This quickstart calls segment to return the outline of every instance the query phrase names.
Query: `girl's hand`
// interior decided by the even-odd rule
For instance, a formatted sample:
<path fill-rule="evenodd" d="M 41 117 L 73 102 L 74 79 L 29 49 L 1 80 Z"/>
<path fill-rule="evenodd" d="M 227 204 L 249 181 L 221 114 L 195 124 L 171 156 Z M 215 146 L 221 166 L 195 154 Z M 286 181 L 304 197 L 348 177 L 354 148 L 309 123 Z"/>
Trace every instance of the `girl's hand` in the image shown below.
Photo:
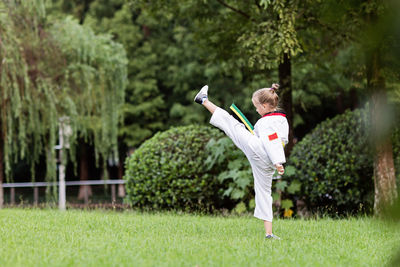
<path fill-rule="evenodd" d="M 283 175 L 284 173 L 284 168 L 282 164 L 275 164 L 275 166 L 277 170 L 279 175 Z"/>

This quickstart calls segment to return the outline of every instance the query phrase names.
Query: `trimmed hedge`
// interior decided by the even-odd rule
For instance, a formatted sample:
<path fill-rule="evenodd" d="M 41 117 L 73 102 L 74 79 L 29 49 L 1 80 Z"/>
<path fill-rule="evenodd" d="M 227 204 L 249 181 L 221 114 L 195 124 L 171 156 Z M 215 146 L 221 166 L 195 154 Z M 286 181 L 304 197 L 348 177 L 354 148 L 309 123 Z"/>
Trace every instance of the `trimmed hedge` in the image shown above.
<path fill-rule="evenodd" d="M 196 210 L 207 211 L 224 206 L 222 195 L 225 189 L 217 178 L 217 171 L 220 166 L 216 165 L 212 169 L 208 169 L 205 163 L 208 156 L 206 146 L 210 139 L 217 140 L 224 136 L 219 130 L 210 127 L 190 125 L 190 126 L 172 128 L 164 132 L 160 132 L 142 144 L 125 162 L 126 170 L 124 178 L 127 182 L 126 187 L 127 193 L 126 202 L 138 207 L 150 209 Z"/>
<path fill-rule="evenodd" d="M 287 164 L 295 167 L 295 173 L 289 178 L 301 181 L 301 192 L 299 197 L 305 201 L 309 209 L 331 215 L 340 215 L 372 212 L 374 199 L 373 164 L 373 157 L 371 148 L 369 144 L 369 120 L 366 110 L 349 111 L 321 123 L 310 133 L 303 138 L 293 149 Z M 397 170 L 399 170 L 399 134 L 396 130 L 393 136 L 393 148 Z"/>

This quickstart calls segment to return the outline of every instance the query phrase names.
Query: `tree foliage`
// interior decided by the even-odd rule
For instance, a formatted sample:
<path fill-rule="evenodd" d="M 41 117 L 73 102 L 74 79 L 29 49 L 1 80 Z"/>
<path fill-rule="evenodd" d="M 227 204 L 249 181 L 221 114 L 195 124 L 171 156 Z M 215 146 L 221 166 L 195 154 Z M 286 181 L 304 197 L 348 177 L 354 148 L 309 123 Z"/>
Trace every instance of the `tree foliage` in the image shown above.
<path fill-rule="evenodd" d="M 100 155 L 106 160 L 111 154 L 118 159 L 117 147 L 118 125 L 122 114 L 121 109 L 124 102 L 125 90 L 127 83 L 127 61 L 125 51 L 121 44 L 114 42 L 110 35 L 96 35 L 90 28 L 80 25 L 69 16 L 63 20 L 57 22 L 50 28 L 50 32 L 59 45 L 61 52 L 65 55 L 65 59 L 68 64 L 63 73 L 65 78 L 61 85 L 65 90 L 64 100 L 67 105 L 64 111 L 68 112 L 76 130 L 81 137 L 93 139 L 97 159 Z"/>
<path fill-rule="evenodd" d="M 120 132 L 121 139 L 126 146 L 136 146 L 159 130 L 165 129 L 170 125 L 190 124 L 196 122 L 205 122 L 207 118 L 206 113 L 199 107 L 193 105 L 193 95 L 203 84 L 208 83 L 213 90 L 213 98 L 222 105 L 230 105 L 232 101 L 241 102 L 245 105 L 251 107 L 250 95 L 254 88 L 265 87 L 263 75 L 235 62 L 232 58 L 218 59 L 211 61 L 209 55 L 215 55 L 213 50 L 206 49 L 207 44 L 203 42 L 195 30 L 199 25 L 196 21 L 186 16 L 176 16 L 177 12 L 184 13 L 186 6 L 178 5 L 176 11 L 168 5 L 163 8 L 157 8 L 159 3 L 149 5 L 141 1 L 131 2 L 111 1 L 92 1 L 85 16 L 84 24 L 90 26 L 97 32 L 111 34 L 113 38 L 124 45 L 130 62 L 128 68 L 129 82 L 126 93 L 126 103 L 123 108 L 124 116 L 124 124 Z M 232 95 L 228 97 L 220 88 L 228 88 Z M 64 11 L 71 12 L 79 8 L 77 4 Z M 242 91 L 247 92 L 243 96 Z"/>
<path fill-rule="evenodd" d="M 1 44 L 1 62 L 1 114 L 0 122 L 2 135 L 1 140 L 4 144 L 4 160 L 6 176 L 10 176 L 12 162 L 16 162 L 18 158 L 27 158 L 31 166 L 32 175 L 34 175 L 34 166 L 38 161 L 40 155 L 46 154 L 48 163 L 49 173 L 54 174 L 55 170 L 54 152 L 52 148 L 56 142 L 56 131 L 58 127 L 57 106 L 60 101 L 62 93 L 57 87 L 56 81 L 62 74 L 63 60 L 58 55 L 60 50 L 50 39 L 46 37 L 46 33 L 42 26 L 45 14 L 43 3 L 23 2 L 24 3 L 5 2 L 1 4 Z M 32 14 L 37 11 L 37 16 Z"/>
<path fill-rule="evenodd" d="M 58 140 L 59 118 L 68 117 L 72 132 L 69 137 L 71 160 L 75 157 L 75 141 L 78 135 L 89 137 L 89 133 L 94 134 L 94 143 L 98 154 L 106 159 L 116 148 L 116 137 L 120 106 L 123 102 L 126 83 L 126 68 L 127 62 L 125 52 L 122 46 L 112 41 L 110 36 L 94 34 L 90 29 L 81 26 L 70 18 L 56 19 L 47 15 L 45 1 L 9 1 L 1 3 L 0 24 L 1 39 L 0 46 L 0 56 L 1 112 L 0 123 L 4 148 L 5 173 L 10 177 L 12 166 L 17 160 L 26 158 L 31 167 L 32 179 L 35 175 L 34 168 L 41 156 L 45 156 L 47 164 L 47 178 L 51 180 L 56 178 L 55 146 Z"/>

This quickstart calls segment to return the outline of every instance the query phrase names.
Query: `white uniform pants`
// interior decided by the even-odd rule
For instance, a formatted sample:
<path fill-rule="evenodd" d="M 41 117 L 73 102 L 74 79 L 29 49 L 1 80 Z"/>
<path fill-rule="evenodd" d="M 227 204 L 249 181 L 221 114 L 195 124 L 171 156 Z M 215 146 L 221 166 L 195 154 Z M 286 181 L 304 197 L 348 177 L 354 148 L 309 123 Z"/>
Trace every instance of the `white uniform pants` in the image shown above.
<path fill-rule="evenodd" d="M 236 146 L 243 151 L 250 163 L 252 169 L 254 180 L 255 200 L 256 208 L 255 206 L 254 216 L 260 219 L 272 222 L 273 215 L 272 208 L 272 200 L 271 193 L 272 177 L 275 171 L 274 167 L 269 159 L 267 154 L 263 147 L 261 142 L 257 136 L 250 133 L 243 124 L 238 121 L 226 111 L 220 108 L 217 108 L 211 118 L 210 123 L 215 126 L 224 131 L 228 137 L 230 137 Z"/>

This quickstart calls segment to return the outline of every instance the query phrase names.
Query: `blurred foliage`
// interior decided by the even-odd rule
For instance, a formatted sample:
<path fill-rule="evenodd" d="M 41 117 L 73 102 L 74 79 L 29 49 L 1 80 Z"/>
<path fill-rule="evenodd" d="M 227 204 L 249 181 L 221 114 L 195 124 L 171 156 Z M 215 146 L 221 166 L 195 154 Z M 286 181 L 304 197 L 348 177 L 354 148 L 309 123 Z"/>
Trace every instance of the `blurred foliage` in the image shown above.
<path fill-rule="evenodd" d="M 191 126 L 175 127 L 163 132 L 159 132 L 153 137 L 142 144 L 126 161 L 126 170 L 125 175 L 127 196 L 126 202 L 136 207 L 159 210 L 158 209 L 210 211 L 224 207 L 229 207 L 229 202 L 224 201 L 223 192 L 227 186 L 216 178 L 222 169 L 221 167 L 226 161 L 214 165 L 211 169 L 206 167 L 205 163 L 208 153 L 206 146 L 210 139 L 218 140 L 224 135 L 219 131 L 210 127 L 190 125 Z"/>

